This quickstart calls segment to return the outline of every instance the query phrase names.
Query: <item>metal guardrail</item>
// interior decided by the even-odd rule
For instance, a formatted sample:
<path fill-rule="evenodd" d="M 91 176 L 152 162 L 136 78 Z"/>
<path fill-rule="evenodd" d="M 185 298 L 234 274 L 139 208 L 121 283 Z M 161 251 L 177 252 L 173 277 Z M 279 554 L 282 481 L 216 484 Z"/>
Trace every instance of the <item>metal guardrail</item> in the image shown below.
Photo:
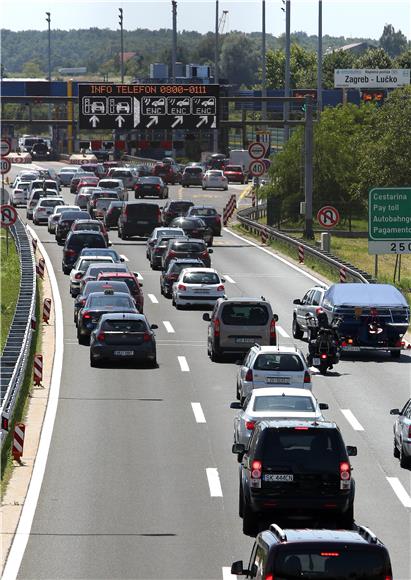
<path fill-rule="evenodd" d="M 0 435 L 2 446 L 6 433 L 3 429 L 4 424 L 11 419 L 21 386 L 24 378 L 30 351 L 32 336 L 32 320 L 35 316 L 36 298 L 36 278 L 35 257 L 31 240 L 22 221 L 19 217 L 15 224 L 10 228 L 10 232 L 15 242 L 20 259 L 21 278 L 20 283 L 20 290 L 14 316 L 0 361 L 1 369 L 0 387 L 1 393 L 0 406 L 1 416 L 1 428 Z"/>
<path fill-rule="evenodd" d="M 130 155 L 123 155 L 122 157 L 122 161 L 129 164 L 134 165 L 140 165 L 138 164 L 146 165 L 149 167 L 153 167 L 157 162 L 158 164 L 160 160 L 156 159 L 158 160 L 148 158 L 138 157 Z"/>
<path fill-rule="evenodd" d="M 316 248 L 309 244 L 301 240 L 285 234 L 272 227 L 262 225 L 257 220 L 266 215 L 267 209 L 266 202 L 256 208 L 252 207 L 237 211 L 237 221 L 254 233 L 260 235 L 265 231 L 271 238 L 287 244 L 296 249 L 296 255 L 298 255 L 298 247 L 302 245 L 305 254 L 313 257 L 334 268 L 339 272 L 344 267 L 346 275 L 350 277 L 353 281 L 357 281 L 363 283 L 375 283 L 376 281 L 370 274 L 354 266 L 348 262 L 343 261 L 332 254 Z"/>

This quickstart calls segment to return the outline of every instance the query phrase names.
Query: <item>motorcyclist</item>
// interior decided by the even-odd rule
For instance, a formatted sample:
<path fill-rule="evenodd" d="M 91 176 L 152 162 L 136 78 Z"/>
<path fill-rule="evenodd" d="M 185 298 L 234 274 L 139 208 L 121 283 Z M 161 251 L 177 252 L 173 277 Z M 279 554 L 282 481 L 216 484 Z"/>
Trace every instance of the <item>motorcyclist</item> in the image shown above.
<path fill-rule="evenodd" d="M 380 320 L 378 316 L 378 312 L 376 308 L 374 307 L 370 309 L 370 315 L 367 319 L 366 322 L 368 330 L 368 333 L 372 335 L 376 335 L 382 333 L 383 331 Z"/>
<path fill-rule="evenodd" d="M 318 352 L 320 342 L 327 341 L 328 347 L 332 346 L 338 354 L 339 349 L 340 337 L 338 332 L 339 320 L 332 321 L 331 326 L 328 320 L 328 316 L 321 308 L 317 313 L 315 323 L 310 325 L 309 353 L 312 360 Z M 330 365 L 329 369 L 333 369 L 333 365 Z"/>

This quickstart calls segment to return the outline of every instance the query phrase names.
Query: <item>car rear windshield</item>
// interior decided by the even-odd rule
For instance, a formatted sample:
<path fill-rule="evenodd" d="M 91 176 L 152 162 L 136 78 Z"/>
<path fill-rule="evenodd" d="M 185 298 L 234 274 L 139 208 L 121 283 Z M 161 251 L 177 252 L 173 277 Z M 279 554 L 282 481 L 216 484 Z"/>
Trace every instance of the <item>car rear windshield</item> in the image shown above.
<path fill-rule="evenodd" d="M 192 272 L 184 275 L 183 282 L 190 284 L 217 284 L 220 282 L 219 278 L 217 274 L 212 272 Z"/>
<path fill-rule="evenodd" d="M 188 242 L 176 242 L 170 247 L 174 250 L 178 252 L 200 252 L 205 251 L 206 247 L 204 243 Z"/>
<path fill-rule="evenodd" d="M 132 173 L 130 171 L 122 170 L 115 169 L 113 172 L 113 178 L 114 176 L 117 178 L 127 177 L 131 177 L 132 175 Z"/>
<path fill-rule="evenodd" d="M 275 465 L 279 463 L 290 465 L 298 465 L 299 469 L 305 467 L 313 471 L 319 471 L 332 467 L 337 468 L 340 456 L 340 438 L 336 429 L 318 429 L 300 426 L 293 428 L 265 429 L 263 449 L 263 462 L 270 465 Z"/>
<path fill-rule="evenodd" d="M 295 354 L 281 353 L 265 353 L 258 356 L 253 367 L 257 370 L 268 371 L 287 371 L 291 372 L 300 371 L 304 369 L 303 363 L 299 355 Z"/>
<path fill-rule="evenodd" d="M 148 217 L 153 217 L 157 218 L 158 212 L 159 212 L 159 208 L 157 205 L 153 204 L 137 203 L 132 204 L 126 204 L 127 211 L 127 215 L 133 217 L 141 217 L 143 218 Z"/>
<path fill-rule="evenodd" d="M 107 306 L 112 306 L 122 308 L 133 308 L 134 304 L 130 298 L 126 295 L 120 294 L 116 294 L 100 295 L 94 296 L 91 294 L 88 300 L 88 308 L 103 308 Z"/>
<path fill-rule="evenodd" d="M 83 212 L 75 211 L 69 210 L 71 211 L 64 212 L 62 215 L 61 220 L 64 221 L 73 221 L 81 219 L 90 219 L 90 214 L 89 216 L 88 212 Z"/>
<path fill-rule="evenodd" d="M 40 204 L 41 207 L 54 207 L 60 205 L 62 205 L 62 200 L 56 199 L 48 200 L 42 200 Z"/>
<path fill-rule="evenodd" d="M 162 182 L 161 178 L 153 176 L 152 177 L 148 176 L 144 177 L 139 178 L 139 183 L 144 184 L 159 184 Z"/>
<path fill-rule="evenodd" d="M 225 171 L 238 172 L 242 172 L 242 168 L 239 166 L 233 166 L 229 165 L 225 167 Z"/>
<path fill-rule="evenodd" d="M 186 168 L 184 171 L 185 174 L 197 175 L 201 174 L 203 170 L 202 169 L 201 167 L 189 167 L 191 168 Z"/>
<path fill-rule="evenodd" d="M 269 395 L 257 396 L 254 398 L 253 410 L 258 412 L 265 411 L 306 412 L 314 412 L 315 410 L 312 398 L 304 396 L 298 396 L 284 395 L 277 396 Z"/>
<path fill-rule="evenodd" d="M 196 262 L 192 263 L 176 263 L 171 266 L 169 273 L 180 273 L 183 269 L 187 268 L 196 267 L 201 267 L 201 264 L 200 264 Z"/>
<path fill-rule="evenodd" d="M 147 332 L 147 326 L 144 320 L 121 320 L 108 320 L 104 321 L 103 326 L 103 330 L 110 332 Z"/>
<path fill-rule="evenodd" d="M 121 279 L 127 286 L 130 291 L 131 292 L 135 292 L 137 286 L 136 282 L 133 278 L 129 277 L 125 277 Z M 108 277 L 104 277 L 104 280 L 111 281 L 118 280 L 116 279 L 118 278 L 106 276 Z"/>
<path fill-rule="evenodd" d="M 83 223 L 79 222 L 81 223 L 76 223 L 74 228 L 75 230 L 92 231 L 100 231 L 101 227 L 100 224 L 96 223 L 89 223 L 91 222 L 85 223 Z"/>
<path fill-rule="evenodd" d="M 223 174 L 224 173 L 220 170 L 212 170 L 208 172 L 208 175 L 212 177 L 217 177 L 215 176 L 221 177 Z"/>
<path fill-rule="evenodd" d="M 105 181 L 100 181 L 99 184 L 102 187 L 110 189 L 114 189 L 120 187 L 118 180 L 103 180 Z"/>
<path fill-rule="evenodd" d="M 104 207 L 108 207 L 111 203 L 111 199 L 110 199 L 106 197 L 100 197 L 96 202 L 96 207 L 99 208 Z"/>
<path fill-rule="evenodd" d="M 224 324 L 238 326 L 255 326 L 268 324 L 269 316 L 268 308 L 263 304 L 228 304 L 223 306 L 222 315 L 222 320 Z"/>
<path fill-rule="evenodd" d="M 106 247 L 105 240 L 101 234 L 96 234 L 89 232 L 91 233 L 77 234 L 70 236 L 68 243 L 68 247 L 73 248 L 80 248 L 84 247 L 97 248 L 102 248 Z"/>
<path fill-rule="evenodd" d="M 120 293 L 124 293 L 128 295 L 130 294 L 129 290 L 126 284 L 122 282 L 96 281 L 91 281 L 86 283 L 86 285 L 83 291 L 83 295 L 87 296 L 91 293 L 102 292 L 106 289 L 112 289 L 115 293 L 119 292 Z"/>
<path fill-rule="evenodd" d="M 205 226 L 204 222 L 199 218 L 200 219 L 191 218 L 190 216 L 190 219 L 185 219 L 178 222 L 176 223 L 181 223 L 181 227 L 190 227 L 201 228 Z"/>
<path fill-rule="evenodd" d="M 193 205 L 192 202 L 188 202 L 176 201 L 178 202 L 174 202 L 170 203 L 168 210 L 171 211 L 188 211 L 189 208 Z"/>
<path fill-rule="evenodd" d="M 385 552 L 376 546 L 361 546 L 322 542 L 321 546 L 315 547 L 281 546 L 276 552 L 273 574 L 276 580 L 291 580 L 303 578 L 321 578 L 321 580 L 342 580 L 346 579 L 371 580 L 385 580 L 392 577 L 387 574 Z"/>
<path fill-rule="evenodd" d="M 202 216 L 213 216 L 217 215 L 217 213 L 216 209 L 212 208 L 193 208 L 190 212 L 190 217 L 191 215 Z"/>

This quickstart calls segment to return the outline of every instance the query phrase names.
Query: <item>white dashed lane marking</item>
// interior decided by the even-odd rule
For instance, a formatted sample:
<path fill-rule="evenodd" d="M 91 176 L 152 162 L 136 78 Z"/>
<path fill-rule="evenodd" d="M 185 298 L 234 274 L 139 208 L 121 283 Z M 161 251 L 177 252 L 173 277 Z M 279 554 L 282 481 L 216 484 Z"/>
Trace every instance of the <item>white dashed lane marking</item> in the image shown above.
<path fill-rule="evenodd" d="M 168 333 L 175 333 L 175 331 L 173 327 L 169 321 L 163 321 L 163 325 L 164 325 Z"/>
<path fill-rule="evenodd" d="M 352 428 L 356 431 L 364 431 L 364 429 L 360 423 L 354 415 L 351 410 L 347 409 L 341 409 L 342 414 L 344 415 L 346 419 L 350 424 Z"/>
<path fill-rule="evenodd" d="M 280 325 L 276 324 L 276 329 L 281 336 L 285 338 L 290 338 L 289 334 L 283 329 Z"/>
<path fill-rule="evenodd" d="M 151 294 L 148 294 L 148 296 L 152 303 L 157 304 L 158 302 L 158 300 L 155 295 Z"/>
<path fill-rule="evenodd" d="M 206 420 L 200 403 L 196 402 L 192 402 L 191 404 L 194 415 L 197 423 L 206 423 Z"/>
<path fill-rule="evenodd" d="M 210 497 L 222 497 L 223 495 L 219 476 L 217 468 L 206 468 L 206 473 L 208 481 L 210 492 Z"/>
<path fill-rule="evenodd" d="M 395 493 L 397 497 L 406 508 L 411 508 L 411 498 L 400 481 L 397 477 L 387 477 L 387 480 L 391 486 Z"/>
<path fill-rule="evenodd" d="M 189 372 L 190 370 L 188 363 L 185 356 L 177 356 L 178 360 L 182 372 Z"/>
<path fill-rule="evenodd" d="M 223 275 L 223 276 L 227 282 L 234 284 L 237 283 L 228 275 L 227 274 Z"/>

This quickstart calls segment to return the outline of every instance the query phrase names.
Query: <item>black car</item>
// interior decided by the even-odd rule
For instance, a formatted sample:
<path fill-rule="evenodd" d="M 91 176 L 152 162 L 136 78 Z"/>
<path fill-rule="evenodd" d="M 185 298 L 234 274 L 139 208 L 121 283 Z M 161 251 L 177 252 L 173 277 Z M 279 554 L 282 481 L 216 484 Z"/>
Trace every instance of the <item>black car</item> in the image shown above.
<path fill-rule="evenodd" d="M 161 294 L 169 298 L 171 297 L 172 293 L 172 287 L 175 281 L 177 280 L 182 269 L 187 268 L 204 267 L 205 265 L 203 261 L 199 259 L 183 258 L 181 259 L 175 259 L 171 260 L 168 266 L 167 270 L 163 270 L 160 276 L 160 288 Z"/>
<path fill-rule="evenodd" d="M 222 225 L 221 216 L 214 207 L 210 206 L 199 206 L 195 205 L 190 208 L 186 216 L 187 217 L 199 217 L 205 222 L 208 227 L 212 229 L 214 236 L 221 236 Z"/>
<path fill-rule="evenodd" d="M 170 224 L 171 227 L 178 227 L 182 229 L 188 237 L 201 239 L 205 241 L 210 248 L 213 244 L 213 232 L 212 228 L 207 225 L 201 218 L 197 217 L 190 217 L 186 216 L 173 219 Z"/>
<path fill-rule="evenodd" d="M 323 421 L 317 422 L 284 419 L 280 420 L 262 421 L 257 423 L 246 450 L 244 444 L 234 443 L 232 450 L 241 458 L 240 475 L 239 514 L 243 519 L 243 532 L 248 535 L 256 535 L 261 521 L 268 518 L 277 522 L 279 517 L 293 516 L 317 518 L 327 516 L 338 522 L 338 526 L 347 529 L 352 527 L 354 519 L 354 506 L 355 484 L 351 476 L 352 468 L 349 461 L 349 455 L 357 455 L 356 447 L 346 447 L 339 429 L 335 423 Z"/>
<path fill-rule="evenodd" d="M 150 265 L 153 270 L 156 269 L 161 268 L 162 262 L 162 258 L 168 246 L 169 239 L 174 239 L 178 238 L 180 240 L 184 239 L 188 239 L 187 237 L 170 235 L 166 235 L 166 236 L 158 238 L 156 242 L 151 250 L 150 255 Z"/>
<path fill-rule="evenodd" d="M 154 176 L 148 176 L 146 177 L 140 177 L 138 178 L 134 187 L 135 195 L 135 199 L 142 198 L 149 196 L 153 196 L 158 197 L 162 199 L 168 198 L 168 187 L 160 177 Z"/>
<path fill-rule="evenodd" d="M 89 294 L 97 292 L 103 292 L 112 289 L 114 293 L 121 293 L 126 294 L 131 296 L 130 290 L 128 286 L 125 282 L 115 281 L 103 281 L 94 280 L 87 282 L 81 294 L 79 294 L 75 297 L 74 304 L 74 322 L 77 326 L 78 313 L 84 306 L 89 295 Z"/>
<path fill-rule="evenodd" d="M 136 166 L 136 170 L 138 174 L 139 177 L 145 177 L 150 176 L 152 175 L 152 171 L 150 167 L 147 165 L 142 164 Z"/>
<path fill-rule="evenodd" d="M 245 575 L 249 578 L 280 579 L 294 580 L 306 578 L 312 580 L 331 580 L 355 578 L 366 580 L 392 580 L 392 571 L 389 553 L 383 543 L 365 526 L 356 526 L 351 530 L 307 529 L 283 529 L 275 524 L 270 524 L 269 529 L 258 534 L 251 552 L 248 569 L 244 569 L 242 560 L 232 564 L 231 572 L 234 577 Z"/>
<path fill-rule="evenodd" d="M 169 200 L 164 206 L 162 210 L 161 216 L 161 220 L 164 226 L 168 226 L 174 218 L 184 216 L 186 215 L 190 207 L 191 207 L 195 204 L 191 201 L 187 200 Z"/>
<path fill-rule="evenodd" d="M 37 142 L 32 146 L 31 150 L 31 154 L 33 161 L 42 160 L 55 160 L 55 155 L 53 150 L 46 142 L 40 143 L 42 142 Z"/>
<path fill-rule="evenodd" d="M 213 249 L 208 249 L 206 244 L 203 240 L 193 239 L 187 239 L 181 240 L 177 239 L 173 239 L 168 241 L 168 246 L 162 258 L 162 269 L 166 270 L 171 260 L 181 258 L 195 258 L 199 259 L 204 263 L 205 267 L 210 267 L 211 263 L 210 254 L 213 253 Z"/>
<path fill-rule="evenodd" d="M 123 202 L 119 200 L 114 200 L 116 201 L 111 201 L 110 205 L 108 206 L 107 210 L 104 215 L 103 221 L 105 226 L 107 229 L 116 228 L 117 226 L 119 215 L 120 215 Z"/>
<path fill-rule="evenodd" d="M 156 243 L 159 238 L 167 236 L 172 237 L 178 237 L 185 236 L 184 231 L 178 228 L 162 227 L 156 227 L 151 234 L 151 236 L 147 239 L 146 248 L 146 255 L 147 259 L 151 260 L 151 253 L 152 249 Z"/>
<path fill-rule="evenodd" d="M 102 316 L 96 329 L 91 333 L 90 342 L 90 366 L 94 367 L 98 366 L 106 359 L 127 361 L 131 360 L 136 361 L 148 361 L 153 367 L 157 367 L 156 346 L 155 335 L 153 331 L 159 327 L 154 324 L 150 325 L 147 320 L 144 314 L 136 314 L 132 313 L 122 314 L 109 313 Z"/>
<path fill-rule="evenodd" d="M 91 333 L 97 326 L 100 319 L 103 314 L 115 312 L 118 313 L 133 313 L 138 314 L 135 303 L 131 296 L 123 293 L 115 293 L 111 288 L 102 292 L 97 292 L 89 294 L 83 307 L 78 313 L 77 326 L 77 337 L 79 344 L 87 344 Z"/>
<path fill-rule="evenodd" d="M 55 227 L 55 238 L 58 244 L 61 245 L 67 237 L 73 223 L 78 220 L 90 220 L 91 218 L 90 214 L 86 211 L 67 211 L 62 213 L 61 213 Z"/>
<path fill-rule="evenodd" d="M 63 250 L 62 269 L 64 274 L 69 274 L 78 257 L 84 248 L 106 248 L 107 246 L 104 236 L 101 233 L 92 231 L 73 231 L 68 234 Z"/>
<path fill-rule="evenodd" d="M 123 206 L 118 221 L 118 235 L 123 240 L 133 236 L 145 237 L 150 235 L 154 228 L 160 225 L 160 209 L 158 205 L 153 203 L 137 202 L 126 202 Z"/>

